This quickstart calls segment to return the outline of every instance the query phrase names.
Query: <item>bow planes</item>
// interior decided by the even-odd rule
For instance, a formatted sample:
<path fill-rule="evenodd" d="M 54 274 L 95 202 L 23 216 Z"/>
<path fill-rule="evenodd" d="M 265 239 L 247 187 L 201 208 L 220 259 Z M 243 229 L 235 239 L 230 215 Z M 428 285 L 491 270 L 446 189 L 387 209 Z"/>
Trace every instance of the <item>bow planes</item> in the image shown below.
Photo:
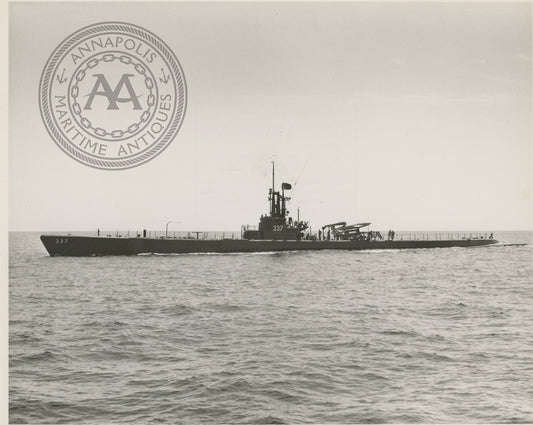
<path fill-rule="evenodd" d="M 368 230 L 371 223 L 348 224 L 344 220 L 322 226 L 317 232 L 312 232 L 308 222 L 290 217 L 287 208 L 287 203 L 290 199 L 285 192 L 293 189 L 289 183 L 282 183 L 281 192 L 275 190 L 274 169 L 273 164 L 272 177 L 272 186 L 269 190 L 268 197 L 270 208 L 269 214 L 261 215 L 258 226 L 242 226 L 240 238 L 208 238 L 204 232 L 193 232 L 183 237 L 168 237 L 168 224 L 165 236 L 151 237 L 144 229 L 142 235 L 138 233 L 133 237 L 117 235 L 100 236 L 100 231 L 94 236 L 58 235 L 41 235 L 41 240 L 50 256 L 99 256 L 153 254 L 223 253 L 336 250 L 413 249 L 428 248 L 471 247 L 498 243 L 492 236 L 482 235 L 458 238 L 449 237 L 444 239 L 438 238 L 433 239 L 423 238 L 398 239 L 394 231 L 390 230 L 385 238 L 380 232 Z"/>

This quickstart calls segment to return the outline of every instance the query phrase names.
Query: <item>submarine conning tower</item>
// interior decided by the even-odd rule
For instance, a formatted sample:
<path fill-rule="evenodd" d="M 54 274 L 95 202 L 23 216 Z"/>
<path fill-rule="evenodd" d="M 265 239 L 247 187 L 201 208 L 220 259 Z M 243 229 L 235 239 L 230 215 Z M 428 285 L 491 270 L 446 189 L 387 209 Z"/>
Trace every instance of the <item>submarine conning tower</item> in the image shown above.
<path fill-rule="evenodd" d="M 261 215 L 258 226 L 258 230 L 245 230 L 243 233 L 243 239 L 286 240 L 298 240 L 302 239 L 305 229 L 307 229 L 307 223 L 303 222 L 295 221 L 290 217 L 287 208 L 287 203 L 291 198 L 285 195 L 285 190 L 291 190 L 292 186 L 288 183 L 282 183 L 281 188 L 281 193 L 275 190 L 275 177 L 274 162 L 272 162 L 272 186 L 269 190 L 268 197 L 270 207 L 270 211 L 268 215 Z"/>

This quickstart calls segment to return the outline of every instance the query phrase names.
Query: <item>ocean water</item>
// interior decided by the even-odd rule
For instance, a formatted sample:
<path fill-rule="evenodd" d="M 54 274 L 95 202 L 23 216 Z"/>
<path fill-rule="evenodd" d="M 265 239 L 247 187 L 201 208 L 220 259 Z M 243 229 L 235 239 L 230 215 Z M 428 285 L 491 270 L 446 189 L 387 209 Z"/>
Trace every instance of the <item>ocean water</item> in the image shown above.
<path fill-rule="evenodd" d="M 495 237 L 505 243 L 488 247 L 356 252 L 297 252 L 254 254 L 153 255 L 133 257 L 49 258 L 35 233 L 10 233 L 9 246 L 9 418 L 11 423 L 359 423 L 413 422 L 498 423 L 533 422 L 533 257 L 531 232 L 496 232 Z"/>

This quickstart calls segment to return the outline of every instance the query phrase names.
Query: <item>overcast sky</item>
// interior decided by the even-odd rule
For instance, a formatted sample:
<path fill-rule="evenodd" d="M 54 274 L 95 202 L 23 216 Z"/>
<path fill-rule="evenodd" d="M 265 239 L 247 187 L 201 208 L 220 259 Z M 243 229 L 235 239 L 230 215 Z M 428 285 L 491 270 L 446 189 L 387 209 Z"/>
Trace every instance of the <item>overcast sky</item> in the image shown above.
<path fill-rule="evenodd" d="M 264 3 L 258 4 L 236 3 L 183 4 L 169 3 L 16 3 L 10 3 L 9 64 L 9 210 L 10 230 L 164 229 L 167 220 L 179 221 L 174 230 L 238 230 L 241 224 L 256 224 L 260 215 L 268 211 L 267 193 L 272 159 L 276 161 L 276 176 L 294 185 L 290 210 L 309 220 L 314 228 L 333 221 L 372 222 L 375 229 L 418 230 L 533 229 L 532 77 L 531 54 L 531 3 Z M 91 169 L 71 159 L 54 144 L 42 123 L 38 103 L 39 79 L 49 55 L 62 40 L 79 28 L 102 21 L 124 21 L 142 26 L 162 38 L 177 55 L 186 76 L 189 96 L 186 116 L 178 136 L 165 151 L 147 164 L 121 172 Z"/>

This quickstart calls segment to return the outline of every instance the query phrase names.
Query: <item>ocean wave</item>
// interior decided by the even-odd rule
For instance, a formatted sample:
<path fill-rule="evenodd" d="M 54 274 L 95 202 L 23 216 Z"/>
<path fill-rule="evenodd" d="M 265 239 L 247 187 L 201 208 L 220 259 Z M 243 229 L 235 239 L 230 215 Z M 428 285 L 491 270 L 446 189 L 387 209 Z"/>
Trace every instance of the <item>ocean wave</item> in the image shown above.
<path fill-rule="evenodd" d="M 155 256 L 85 259 L 44 257 L 31 246 L 10 253 L 9 358 L 9 420 L 13 423 L 238 423 L 402 423 L 533 422 L 533 410 L 530 406 L 531 343 L 533 336 L 530 246 L 510 246 L 487 249 L 337 252 L 186 254 L 174 259 Z"/>

